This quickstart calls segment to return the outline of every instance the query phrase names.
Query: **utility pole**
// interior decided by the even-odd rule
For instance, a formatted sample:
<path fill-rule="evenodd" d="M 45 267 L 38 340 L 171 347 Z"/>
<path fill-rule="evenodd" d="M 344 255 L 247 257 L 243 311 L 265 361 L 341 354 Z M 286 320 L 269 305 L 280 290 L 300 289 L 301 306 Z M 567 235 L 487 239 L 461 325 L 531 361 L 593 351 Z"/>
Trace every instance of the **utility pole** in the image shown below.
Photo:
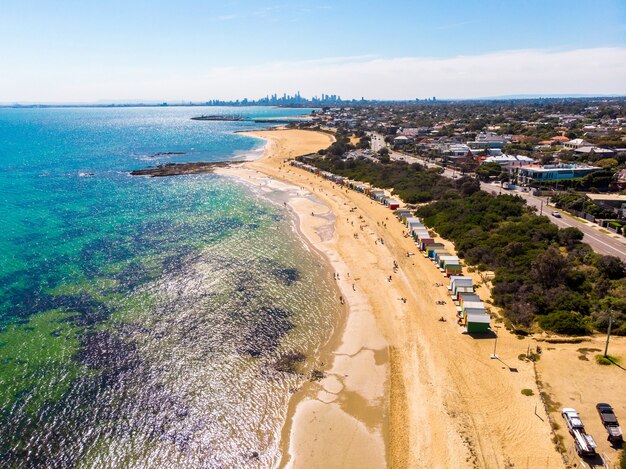
<path fill-rule="evenodd" d="M 613 314 L 613 310 L 609 311 L 609 321 L 607 333 L 607 337 L 605 346 L 604 357 L 607 358 L 608 356 L 608 349 L 609 341 L 611 333 Z"/>
<path fill-rule="evenodd" d="M 497 342 L 498 336 L 497 329 L 501 328 L 499 327 L 501 326 L 494 326 L 495 330 L 496 329 L 495 333 L 496 335 L 494 345 L 494 350 L 490 357 L 492 359 L 498 359 L 498 357 L 496 353 Z"/>
<path fill-rule="evenodd" d="M 543 204 L 544 202 L 542 198 L 541 200 L 540 211 L 540 215 L 544 214 L 543 213 L 542 211 L 543 209 Z"/>

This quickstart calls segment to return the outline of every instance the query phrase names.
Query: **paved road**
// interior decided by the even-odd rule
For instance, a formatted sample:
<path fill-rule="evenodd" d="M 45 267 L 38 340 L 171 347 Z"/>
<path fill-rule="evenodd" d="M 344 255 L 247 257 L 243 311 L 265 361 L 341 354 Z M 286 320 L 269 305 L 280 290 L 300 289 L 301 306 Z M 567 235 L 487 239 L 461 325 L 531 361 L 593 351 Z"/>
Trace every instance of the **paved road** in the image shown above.
<path fill-rule="evenodd" d="M 626 245 L 623 238 L 613 238 L 614 235 L 600 232 L 596 224 L 588 223 L 583 222 L 564 214 L 559 218 L 552 216 L 552 211 L 559 211 L 552 207 L 548 206 L 546 198 L 534 196 L 529 193 L 517 191 L 511 191 L 511 193 L 523 197 L 530 206 L 536 207 L 538 212 L 548 216 L 551 222 L 561 228 L 574 227 L 579 229 L 584 235 L 583 241 L 591 246 L 594 251 L 600 254 L 616 256 L 626 261 Z M 442 167 L 423 159 L 407 155 L 398 152 L 390 151 L 390 157 L 393 160 L 402 160 L 411 163 L 418 163 L 425 164 L 430 167 Z M 498 185 L 481 182 L 481 189 L 491 193 L 494 192 L 498 193 L 507 192 Z M 385 146 L 382 136 L 373 133 L 372 138 L 372 149 L 375 151 Z M 458 173 L 445 169 L 443 175 L 452 178 L 458 177 Z"/>

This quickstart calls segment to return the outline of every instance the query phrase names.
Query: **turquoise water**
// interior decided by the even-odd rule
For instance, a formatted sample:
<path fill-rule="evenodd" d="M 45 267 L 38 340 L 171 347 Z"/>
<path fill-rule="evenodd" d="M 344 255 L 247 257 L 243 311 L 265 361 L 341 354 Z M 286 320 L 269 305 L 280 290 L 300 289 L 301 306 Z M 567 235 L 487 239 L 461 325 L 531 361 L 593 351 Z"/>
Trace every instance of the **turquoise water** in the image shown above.
<path fill-rule="evenodd" d="M 234 112 L 225 108 L 111 108 L 103 109 L 0 109 L 0 408 L 0 467 L 199 467 L 272 466 L 279 458 L 278 438 L 290 395 L 307 380 L 315 365 L 316 353 L 335 328 L 339 311 L 334 284 L 320 258 L 296 237 L 284 208 L 265 200 L 240 184 L 214 175 L 156 178 L 130 177 L 127 171 L 166 162 L 226 160 L 260 148 L 261 141 L 232 132 L 261 126 L 244 122 L 190 121 L 192 115 Z M 311 111 L 267 108 L 238 108 L 234 111 L 255 117 L 276 117 Z"/>

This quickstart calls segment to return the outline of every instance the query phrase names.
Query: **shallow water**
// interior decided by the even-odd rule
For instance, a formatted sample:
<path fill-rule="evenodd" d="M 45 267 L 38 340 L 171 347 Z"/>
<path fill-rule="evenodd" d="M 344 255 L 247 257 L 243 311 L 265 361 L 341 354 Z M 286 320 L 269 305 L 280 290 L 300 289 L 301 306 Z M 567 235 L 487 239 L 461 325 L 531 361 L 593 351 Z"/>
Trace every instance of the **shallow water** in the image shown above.
<path fill-rule="evenodd" d="M 316 366 L 315 355 L 337 325 L 339 308 L 334 283 L 319 255 L 309 250 L 293 229 L 293 222 L 284 210 L 235 182 L 213 175 L 166 178 L 131 178 L 125 171 L 167 161 L 218 161 L 259 147 L 258 140 L 230 133 L 252 124 L 189 121 L 189 117 L 216 110 L 190 108 L 0 110 L 0 217 L 3 221 L 0 242 L 0 466 L 95 467 L 211 467 L 272 466 L 278 459 L 278 439 L 291 393 L 305 381 Z M 262 116 L 292 115 L 295 111 L 258 108 L 249 111 Z"/>

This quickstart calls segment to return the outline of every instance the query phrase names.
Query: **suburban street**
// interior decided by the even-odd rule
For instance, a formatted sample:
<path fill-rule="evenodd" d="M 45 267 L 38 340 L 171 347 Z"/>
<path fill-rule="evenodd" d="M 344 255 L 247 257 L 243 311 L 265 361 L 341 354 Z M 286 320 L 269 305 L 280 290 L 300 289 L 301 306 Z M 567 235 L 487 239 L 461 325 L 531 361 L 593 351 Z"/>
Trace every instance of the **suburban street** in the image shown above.
<path fill-rule="evenodd" d="M 526 192 L 516 191 L 511 191 L 504 189 L 498 184 L 481 182 L 481 189 L 491 193 L 497 193 L 508 192 L 523 197 L 529 205 L 537 208 L 537 212 L 547 216 L 551 222 L 561 228 L 574 227 L 579 229 L 584 235 L 583 241 L 591 246 L 594 251 L 603 255 L 612 255 L 626 261 L 626 241 L 623 237 L 610 232 L 604 233 L 599 226 L 591 222 L 578 219 L 548 205 L 547 197 L 538 197 Z M 424 164 L 430 167 L 442 167 L 423 159 L 390 150 L 390 156 L 392 160 Z M 377 134 L 372 134 L 371 149 L 376 152 L 386 146 L 383 137 Z M 442 175 L 452 178 L 458 177 L 456 172 L 446 169 Z M 561 212 L 561 217 L 557 218 L 551 214 L 555 211 Z"/>

